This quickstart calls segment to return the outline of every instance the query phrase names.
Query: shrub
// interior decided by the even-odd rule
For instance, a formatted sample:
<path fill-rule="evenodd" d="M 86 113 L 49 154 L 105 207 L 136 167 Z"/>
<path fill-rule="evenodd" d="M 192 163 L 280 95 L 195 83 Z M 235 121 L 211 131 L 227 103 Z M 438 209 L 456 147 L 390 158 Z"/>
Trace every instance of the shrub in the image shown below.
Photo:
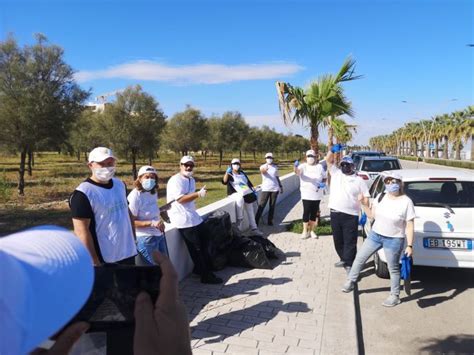
<path fill-rule="evenodd" d="M 3 203 L 7 202 L 10 198 L 11 192 L 11 186 L 9 181 L 7 180 L 5 170 L 0 176 L 0 202 Z"/>
<path fill-rule="evenodd" d="M 420 162 L 424 160 L 423 159 L 419 157 L 411 156 L 398 156 L 399 159 L 412 161 L 416 161 Z"/>
<path fill-rule="evenodd" d="M 426 164 L 427 163 L 441 165 L 453 167 L 463 168 L 470 169 L 474 169 L 474 162 L 470 161 L 451 160 L 443 159 L 437 159 L 425 158 L 424 160 Z"/>
<path fill-rule="evenodd" d="M 332 230 L 330 225 L 330 221 L 326 219 L 321 219 L 318 226 L 316 228 L 315 233 L 319 235 L 332 235 Z M 303 230 L 303 224 L 302 220 L 292 221 L 288 226 L 288 231 L 295 233 L 301 234 Z"/>

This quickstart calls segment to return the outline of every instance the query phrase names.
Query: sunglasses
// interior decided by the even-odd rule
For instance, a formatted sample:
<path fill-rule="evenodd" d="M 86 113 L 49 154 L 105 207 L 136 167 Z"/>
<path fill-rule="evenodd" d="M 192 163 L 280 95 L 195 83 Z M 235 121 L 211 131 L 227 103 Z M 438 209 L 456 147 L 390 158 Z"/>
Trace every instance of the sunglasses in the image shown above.
<path fill-rule="evenodd" d="M 194 168 L 194 164 L 190 164 L 186 163 L 185 164 L 181 164 L 187 169 L 192 169 Z"/>
<path fill-rule="evenodd" d="M 307 155 L 308 158 L 315 158 L 315 156 L 313 155 Z"/>
<path fill-rule="evenodd" d="M 388 179 L 384 180 L 384 183 L 387 184 L 398 183 L 398 180 L 396 179 L 386 178 Z"/>

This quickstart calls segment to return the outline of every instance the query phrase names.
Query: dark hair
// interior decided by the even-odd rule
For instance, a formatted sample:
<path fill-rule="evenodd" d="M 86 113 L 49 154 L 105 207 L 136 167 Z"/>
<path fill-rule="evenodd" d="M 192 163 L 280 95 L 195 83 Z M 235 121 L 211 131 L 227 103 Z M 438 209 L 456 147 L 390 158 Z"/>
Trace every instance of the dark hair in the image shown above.
<path fill-rule="evenodd" d="M 136 177 L 138 178 L 134 181 L 133 185 L 137 190 L 141 192 L 146 191 L 144 188 L 143 187 L 140 181 L 140 177 Z M 156 185 L 149 191 L 146 192 L 150 192 L 151 194 L 155 194 L 157 191 L 158 180 L 158 176 L 157 175 L 153 173 L 155 176 Z"/>

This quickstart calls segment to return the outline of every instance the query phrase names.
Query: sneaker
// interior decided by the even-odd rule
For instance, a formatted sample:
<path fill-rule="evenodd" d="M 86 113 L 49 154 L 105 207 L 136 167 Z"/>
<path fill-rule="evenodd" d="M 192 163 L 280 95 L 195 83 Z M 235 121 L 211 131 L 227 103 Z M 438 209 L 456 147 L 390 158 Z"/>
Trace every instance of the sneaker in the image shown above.
<path fill-rule="evenodd" d="M 308 232 L 304 233 L 306 232 L 303 231 L 300 238 L 303 239 L 308 239 L 310 236 Z"/>
<path fill-rule="evenodd" d="M 354 288 L 354 282 L 350 280 L 347 280 L 342 287 L 342 292 L 348 293 L 352 291 Z"/>
<path fill-rule="evenodd" d="M 345 266 L 345 262 L 341 260 L 341 261 L 335 263 L 334 266 L 337 267 L 343 267 Z"/>
<path fill-rule="evenodd" d="M 210 274 L 203 275 L 201 278 L 201 283 L 210 284 L 219 284 L 223 283 L 223 280 L 212 273 L 208 273 Z"/>
<path fill-rule="evenodd" d="M 313 230 L 312 232 L 311 230 L 310 235 L 312 239 L 318 239 L 319 237 Z"/>
<path fill-rule="evenodd" d="M 391 295 L 382 303 L 383 306 L 388 307 L 393 307 L 401 303 L 399 296 Z"/>

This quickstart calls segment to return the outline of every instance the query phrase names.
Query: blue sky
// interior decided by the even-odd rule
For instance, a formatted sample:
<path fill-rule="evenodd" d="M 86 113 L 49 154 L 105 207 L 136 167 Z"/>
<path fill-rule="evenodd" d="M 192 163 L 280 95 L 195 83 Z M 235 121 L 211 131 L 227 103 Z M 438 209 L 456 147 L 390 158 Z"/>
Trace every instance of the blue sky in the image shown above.
<path fill-rule="evenodd" d="M 243 113 L 250 125 L 260 126 L 266 124 L 281 132 L 291 132 L 309 136 L 309 131 L 300 125 L 284 126 L 279 114 L 274 84 L 278 79 L 301 87 L 322 74 L 336 72 L 349 54 L 357 61 L 356 73 L 364 75 L 363 79 L 346 84 L 346 94 L 353 103 L 355 117 L 349 121 L 358 125 L 358 132 L 352 143 L 365 144 L 371 136 L 389 133 L 406 122 L 460 109 L 474 103 L 473 78 L 473 48 L 466 45 L 474 42 L 474 2 L 468 0 L 334 1 L 153 1 L 0 1 L 0 38 L 4 39 L 8 33 L 13 33 L 20 44 L 32 43 L 35 31 L 45 34 L 51 42 L 64 47 L 66 60 L 77 72 L 77 78 L 85 89 L 92 88 L 94 96 L 138 83 L 148 92 L 154 95 L 167 115 L 171 116 L 189 104 L 200 109 L 207 115 L 220 114 L 228 110 L 237 110 Z"/>

